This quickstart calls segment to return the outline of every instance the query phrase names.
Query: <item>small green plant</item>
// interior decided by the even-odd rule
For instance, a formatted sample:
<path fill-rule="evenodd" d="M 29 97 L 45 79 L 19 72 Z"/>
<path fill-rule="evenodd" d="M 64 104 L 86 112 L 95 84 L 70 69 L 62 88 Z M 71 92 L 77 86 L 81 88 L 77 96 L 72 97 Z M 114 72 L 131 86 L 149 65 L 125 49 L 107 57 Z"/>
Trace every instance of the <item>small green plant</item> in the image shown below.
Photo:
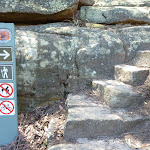
<path fill-rule="evenodd" d="M 46 146 L 47 146 L 47 139 L 46 139 L 43 141 L 43 145 Z"/>

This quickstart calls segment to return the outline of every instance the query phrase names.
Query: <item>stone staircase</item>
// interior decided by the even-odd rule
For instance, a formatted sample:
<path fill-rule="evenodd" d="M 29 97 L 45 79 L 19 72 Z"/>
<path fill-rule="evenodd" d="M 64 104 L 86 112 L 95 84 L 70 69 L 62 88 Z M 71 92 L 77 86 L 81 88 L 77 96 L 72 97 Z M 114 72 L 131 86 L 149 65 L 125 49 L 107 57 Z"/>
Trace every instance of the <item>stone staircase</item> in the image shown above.
<path fill-rule="evenodd" d="M 142 104 L 146 98 L 146 95 L 137 88 L 137 86 L 141 86 L 146 80 L 149 74 L 150 60 L 149 62 L 150 51 L 139 51 L 136 56 L 131 65 L 126 65 L 124 64 L 120 65 L 116 65 L 114 71 L 115 71 L 114 76 L 115 80 L 93 80 L 92 84 L 94 96 L 88 92 L 83 92 L 76 94 L 69 94 L 66 102 L 67 108 L 67 112 L 66 123 L 64 133 L 64 138 L 68 141 L 76 141 L 76 144 L 64 144 L 55 146 L 48 149 L 53 150 L 55 149 L 60 150 L 68 146 L 71 148 L 65 148 L 68 150 L 78 149 L 93 150 L 107 149 L 112 148 L 110 140 L 108 140 L 106 145 L 98 144 L 93 148 L 92 146 L 96 144 L 92 144 L 87 146 L 85 141 L 77 142 L 81 139 L 93 140 L 97 140 L 96 143 L 105 142 L 100 138 L 114 138 L 119 136 L 127 132 L 129 132 L 135 127 L 140 124 L 149 119 L 147 116 L 141 114 L 138 110 L 138 106 Z M 117 140 L 115 143 L 116 149 L 120 150 L 119 145 L 121 145 Z M 124 143 L 121 143 L 125 146 L 121 149 L 133 149 Z"/>

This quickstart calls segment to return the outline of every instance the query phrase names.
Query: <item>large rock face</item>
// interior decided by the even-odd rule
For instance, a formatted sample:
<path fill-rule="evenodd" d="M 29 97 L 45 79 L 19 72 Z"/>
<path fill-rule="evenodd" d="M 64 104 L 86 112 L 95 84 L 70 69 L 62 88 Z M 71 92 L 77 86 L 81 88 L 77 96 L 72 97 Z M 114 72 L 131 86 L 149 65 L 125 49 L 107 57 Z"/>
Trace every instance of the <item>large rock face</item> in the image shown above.
<path fill-rule="evenodd" d="M 0 15 L 1 21 L 10 22 L 21 23 L 25 23 L 29 24 L 34 23 L 38 23 L 54 21 L 59 21 L 72 17 L 78 6 L 78 4 L 79 0 L 38 0 L 40 1 L 34 0 L 29 0 L 31 1 L 25 0 L 14 0 L 16 1 L 8 0 L 4 0 L 0 2 Z"/>
<path fill-rule="evenodd" d="M 36 106 L 41 103 L 46 101 L 60 99 L 68 93 L 87 88 L 91 88 L 91 80 L 94 79 L 113 77 L 113 66 L 119 64 L 132 60 L 135 55 L 137 51 L 141 50 L 148 49 L 150 45 L 149 43 L 150 35 L 150 27 L 148 26 L 131 27 L 115 30 L 116 31 L 110 30 L 90 29 L 78 27 L 74 27 L 70 24 L 66 24 L 54 23 L 54 24 L 20 27 L 16 27 L 16 43 L 17 65 L 18 96 L 22 98 L 18 100 L 20 104 L 24 106 L 23 110 L 29 109 Z"/>
<path fill-rule="evenodd" d="M 16 30 L 16 43 L 17 65 L 18 96 L 28 96 L 32 97 L 31 103 L 32 101 L 33 106 L 40 104 L 42 102 L 50 100 L 59 99 L 63 97 L 66 93 L 71 92 L 78 89 L 83 88 L 85 82 L 86 86 L 88 83 L 83 81 L 89 80 L 93 78 L 106 78 L 106 76 L 112 76 L 113 72 L 113 65 L 123 63 L 125 58 L 125 52 L 123 48 L 123 43 L 114 33 L 107 31 L 96 29 L 97 30 L 62 25 L 58 24 L 51 24 L 45 25 L 22 27 L 18 27 Z M 23 101 L 18 101 L 25 104 L 29 103 L 27 99 Z M 23 109 L 31 108 L 27 104 Z M 39 99 L 34 102 L 34 97 Z"/>

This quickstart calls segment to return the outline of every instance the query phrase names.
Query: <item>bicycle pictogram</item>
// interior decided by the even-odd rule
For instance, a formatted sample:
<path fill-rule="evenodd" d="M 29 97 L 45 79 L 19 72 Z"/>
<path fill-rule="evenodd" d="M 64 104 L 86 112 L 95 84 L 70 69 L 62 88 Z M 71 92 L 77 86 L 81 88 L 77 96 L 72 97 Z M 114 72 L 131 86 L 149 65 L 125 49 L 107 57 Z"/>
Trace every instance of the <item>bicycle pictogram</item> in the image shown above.
<path fill-rule="evenodd" d="M 15 109 L 14 105 L 14 101 L 13 100 L 9 101 L 5 101 L 7 100 L 3 101 L 0 103 L 0 112 L 1 114 L 0 115 L 14 115 L 15 111 L 13 110 Z"/>

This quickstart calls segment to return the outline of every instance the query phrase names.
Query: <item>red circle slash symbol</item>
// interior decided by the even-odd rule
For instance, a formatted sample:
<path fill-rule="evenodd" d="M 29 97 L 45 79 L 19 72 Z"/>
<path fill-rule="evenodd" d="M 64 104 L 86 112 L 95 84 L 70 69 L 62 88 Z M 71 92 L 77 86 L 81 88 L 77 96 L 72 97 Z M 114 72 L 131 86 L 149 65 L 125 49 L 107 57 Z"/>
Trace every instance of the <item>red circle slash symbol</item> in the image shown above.
<path fill-rule="evenodd" d="M 10 84 L 4 83 L 0 85 L 0 89 L 1 87 L 3 92 L 4 90 L 7 94 L 8 95 L 4 95 L 0 93 L 0 96 L 6 98 L 10 97 L 13 93 L 13 88 Z M 2 86 L 5 86 L 6 84 L 8 88 L 9 87 L 11 90 L 11 92 L 10 92 Z"/>
<path fill-rule="evenodd" d="M 4 101 L 0 103 L 0 112 L 3 114 L 7 115 L 11 114 L 14 110 L 14 104 L 12 102 L 8 101 Z M 4 108 L 3 110 L 1 109 Z"/>

